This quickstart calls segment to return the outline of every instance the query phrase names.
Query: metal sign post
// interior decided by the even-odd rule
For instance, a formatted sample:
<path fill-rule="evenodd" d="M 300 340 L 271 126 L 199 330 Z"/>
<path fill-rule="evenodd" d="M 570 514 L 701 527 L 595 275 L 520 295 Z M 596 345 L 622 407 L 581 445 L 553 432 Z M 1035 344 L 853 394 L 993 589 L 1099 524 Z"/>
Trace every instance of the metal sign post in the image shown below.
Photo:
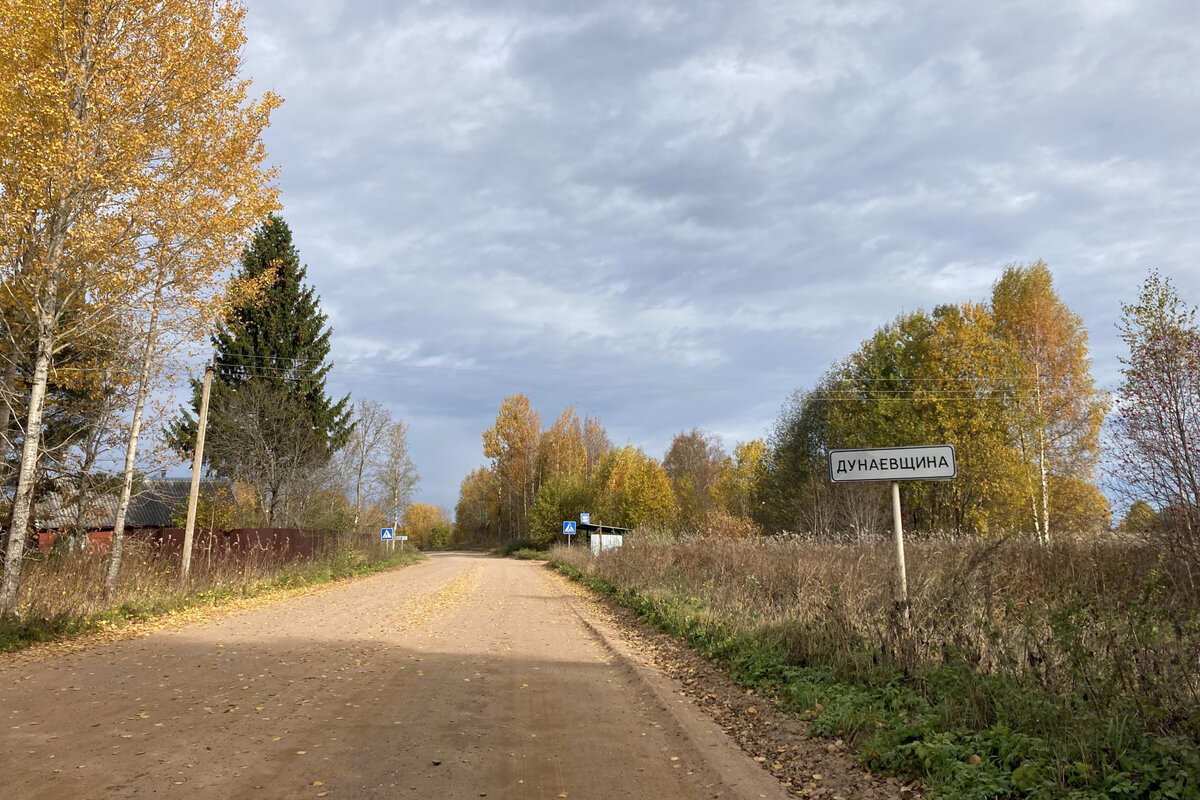
<path fill-rule="evenodd" d="M 571 520 L 563 520 L 563 526 L 562 533 L 568 537 L 568 546 L 571 547 L 573 543 L 572 537 L 576 534 L 576 523 Z"/>
<path fill-rule="evenodd" d="M 956 477 L 957 472 L 954 446 L 950 445 L 860 449 L 830 450 L 828 464 L 830 481 L 835 482 L 861 482 L 890 481 L 892 506 L 894 519 L 893 526 L 897 558 L 900 597 L 906 620 L 908 615 L 908 599 L 899 480 L 947 480 Z"/>

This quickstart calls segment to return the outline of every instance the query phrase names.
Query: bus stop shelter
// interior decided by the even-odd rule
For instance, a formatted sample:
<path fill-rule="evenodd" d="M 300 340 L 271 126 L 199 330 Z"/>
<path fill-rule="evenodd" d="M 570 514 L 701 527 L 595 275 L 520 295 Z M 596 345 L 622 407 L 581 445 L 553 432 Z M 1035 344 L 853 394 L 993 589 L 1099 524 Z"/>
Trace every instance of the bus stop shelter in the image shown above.
<path fill-rule="evenodd" d="M 595 554 L 620 547 L 623 543 L 624 536 L 630 533 L 630 529 L 613 526 L 579 522 L 577 526 L 578 534 L 586 534 L 589 547 Z"/>

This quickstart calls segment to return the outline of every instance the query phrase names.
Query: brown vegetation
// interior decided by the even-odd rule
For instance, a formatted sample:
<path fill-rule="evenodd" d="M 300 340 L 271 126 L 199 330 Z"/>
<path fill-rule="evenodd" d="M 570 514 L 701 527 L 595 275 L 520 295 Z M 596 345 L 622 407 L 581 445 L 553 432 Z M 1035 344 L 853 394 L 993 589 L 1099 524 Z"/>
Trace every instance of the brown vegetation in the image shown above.
<path fill-rule="evenodd" d="M 1200 699 L 1200 565 L 1173 558 L 1154 546 L 1127 540 L 1060 541 L 1047 546 L 1020 540 L 933 540 L 910 542 L 907 553 L 910 604 L 907 623 L 896 601 L 895 556 L 891 543 L 826 544 L 781 537 L 768 539 L 684 538 L 673 542 L 646 535 L 629 537 L 625 547 L 596 558 L 582 549 L 558 551 L 557 557 L 612 584 L 652 596 L 687 602 L 737 636 L 777 626 L 802 625 L 805 634 L 791 637 L 794 664 L 827 664 L 832 654 L 842 669 L 853 670 L 859 655 L 874 652 L 904 670 L 930 663 L 966 662 L 981 674 L 1011 674 L 1034 680 L 1052 696 L 1074 695 L 1079 688 L 1098 713 L 1117 695 L 1130 701 L 1146 726 L 1163 733 L 1180 733 L 1195 725 Z"/>
<path fill-rule="evenodd" d="M 310 555 L 297 558 L 288 547 L 236 546 L 225 549 L 203 547 L 208 537 L 200 536 L 188 580 L 181 583 L 178 550 L 159 546 L 138 536 L 127 541 L 125 560 L 113 598 L 105 599 L 104 580 L 109 561 L 90 554 L 59 549 L 27 555 L 25 574 L 16 608 L 20 620 L 46 623 L 56 636 L 84 624 L 85 619 L 121 608 L 138 617 L 158 613 L 188 604 L 187 597 L 214 598 L 244 594 L 265 583 L 308 582 L 320 573 L 329 573 L 325 579 L 386 556 L 375 536 L 326 534 Z M 55 621 L 68 626 L 58 632 Z"/>

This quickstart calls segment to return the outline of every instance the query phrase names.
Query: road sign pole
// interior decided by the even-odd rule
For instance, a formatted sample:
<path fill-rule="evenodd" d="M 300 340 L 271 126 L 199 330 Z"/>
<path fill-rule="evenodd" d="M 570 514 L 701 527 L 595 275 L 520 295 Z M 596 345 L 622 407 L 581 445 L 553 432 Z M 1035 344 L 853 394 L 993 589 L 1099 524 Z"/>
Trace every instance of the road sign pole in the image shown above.
<path fill-rule="evenodd" d="M 899 578 L 900 600 L 903 606 L 903 613 L 906 621 L 908 617 L 908 597 L 902 522 L 902 514 L 899 485 L 899 481 L 891 481 L 892 504 L 894 519 L 894 530 Z"/>

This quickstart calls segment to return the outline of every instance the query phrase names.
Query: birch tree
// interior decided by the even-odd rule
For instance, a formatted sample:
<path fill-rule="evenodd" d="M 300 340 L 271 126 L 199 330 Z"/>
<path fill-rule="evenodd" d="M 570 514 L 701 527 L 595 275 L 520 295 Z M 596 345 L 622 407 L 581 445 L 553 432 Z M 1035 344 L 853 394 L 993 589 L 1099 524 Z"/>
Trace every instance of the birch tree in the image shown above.
<path fill-rule="evenodd" d="M 399 528 L 404 513 L 420 480 L 418 471 L 409 454 L 408 427 L 403 421 L 397 421 L 388 426 L 384 438 L 383 457 L 376 464 L 373 476 L 380 492 L 379 505 L 385 510 L 385 518 L 391 520 L 394 528 Z"/>
<path fill-rule="evenodd" d="M 455 521 L 460 539 L 468 540 L 476 538 L 493 538 L 492 532 L 498 529 L 499 519 L 497 479 L 493 471 L 484 466 L 473 470 L 461 481 L 459 498 L 455 508 Z"/>
<path fill-rule="evenodd" d="M 1136 303 L 1124 304 L 1119 332 L 1130 353 L 1122 359 L 1122 382 L 1114 416 L 1114 460 L 1117 464 L 1116 489 L 1130 501 L 1147 500 L 1159 511 L 1159 530 L 1194 552 L 1200 552 L 1200 326 L 1196 321 L 1197 308 L 1182 301 L 1170 279 L 1154 272 L 1146 279 Z"/>
<path fill-rule="evenodd" d="M 556 476 L 565 475 L 582 484 L 586 468 L 586 447 L 582 424 L 573 407 L 567 407 L 548 429 L 542 433 L 539 445 L 538 471 L 542 482 Z"/>
<path fill-rule="evenodd" d="M 646 455 L 642 449 L 627 445 L 609 452 L 597 467 L 592 477 L 590 494 L 595 504 L 596 520 L 601 524 L 632 528 L 642 524 L 654 527 L 664 527 L 670 525 L 674 512 L 674 501 L 670 479 L 659 461 Z"/>
<path fill-rule="evenodd" d="M 517 394 L 506 398 L 502 403 L 495 424 L 483 433 L 484 455 L 492 461 L 492 470 L 497 478 L 498 504 L 501 516 L 501 534 L 510 538 L 524 536 L 528 529 L 528 515 L 538 488 L 537 464 L 540 439 L 540 417 L 524 394 Z"/>
<path fill-rule="evenodd" d="M 14 612 L 31 506 L 47 385 L 56 355 L 76 337 L 100 327 L 142 302 L 154 303 L 162 252 L 188 240 L 189 263 L 210 269 L 229 260 L 247 228 L 247 220 L 261 216 L 274 202 L 260 136 L 277 101 L 271 94 L 257 101 L 248 100 L 246 82 L 238 78 L 244 9 L 231 0 L 66 0 L 51 4 L 36 0 L 7 0 L 0 32 L 0 149 L 0 287 L 25 314 L 35 334 L 35 356 L 0 596 L 0 615 Z M 66 323 L 64 312 L 79 297 L 86 297 L 88 311 Z M 201 219 L 212 239 L 200 242 L 190 233 Z"/>
<path fill-rule="evenodd" d="M 1048 266 L 1040 261 L 1028 266 L 1009 265 L 993 287 L 992 308 L 997 334 L 1010 345 L 1013 356 L 1014 437 L 1024 466 L 1026 491 L 1032 525 L 1039 542 L 1050 543 L 1054 508 L 1069 508 L 1079 498 L 1064 497 L 1059 503 L 1052 495 L 1053 487 L 1092 487 L 1100 450 L 1100 432 L 1107 409 L 1107 398 L 1096 388 L 1091 374 L 1087 332 L 1080 318 L 1067 307 L 1056 294 Z M 1097 522 L 1103 517 L 1103 508 L 1094 511 Z M 1098 493 L 1090 492 L 1085 497 L 1098 497 Z"/>
<path fill-rule="evenodd" d="M 382 452 L 387 445 L 393 424 L 390 412 L 379 403 L 372 401 L 360 401 L 357 406 L 355 419 L 346 444 L 342 450 L 341 459 L 348 479 L 353 480 L 354 512 L 353 523 L 356 529 L 360 522 L 364 492 L 364 482 L 370 479 L 372 468 L 383 468 L 388 453 Z"/>
<path fill-rule="evenodd" d="M 595 469 L 613 448 L 613 444 L 600 420 L 587 415 L 584 421 L 583 430 L 585 453 L 585 480 L 590 480 Z"/>
<path fill-rule="evenodd" d="M 678 525 L 685 529 L 696 529 L 713 508 L 716 501 L 714 494 L 723 461 L 726 456 L 719 436 L 694 428 L 689 432 L 682 431 L 675 436 L 663 459 L 662 465 L 671 481 L 675 499 Z"/>

